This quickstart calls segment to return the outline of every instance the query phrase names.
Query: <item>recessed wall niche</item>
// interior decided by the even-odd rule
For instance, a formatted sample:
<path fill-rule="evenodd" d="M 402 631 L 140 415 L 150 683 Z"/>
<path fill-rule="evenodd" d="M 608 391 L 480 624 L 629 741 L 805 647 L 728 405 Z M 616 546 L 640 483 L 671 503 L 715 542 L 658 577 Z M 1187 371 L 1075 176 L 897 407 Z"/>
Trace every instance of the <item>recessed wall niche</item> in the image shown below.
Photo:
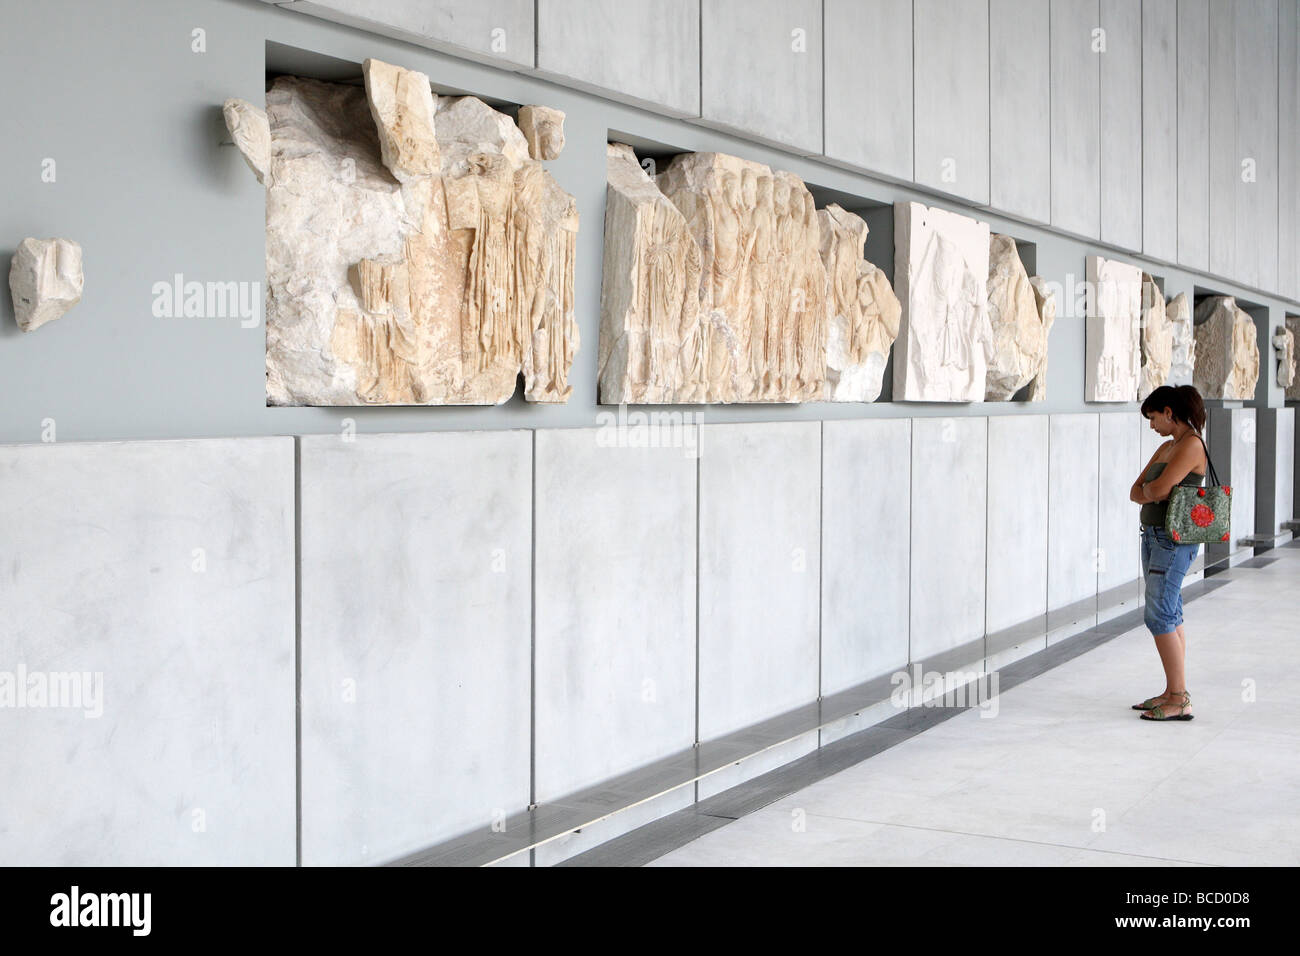
<path fill-rule="evenodd" d="M 612 131 L 608 145 L 598 400 L 605 404 L 738 404 L 876 400 L 890 349 L 897 331 L 898 305 L 887 273 L 863 255 L 871 228 L 865 216 L 886 211 L 885 205 L 820 189 L 785 170 L 724 153 L 685 151 Z"/>
<path fill-rule="evenodd" d="M 517 124 L 518 105 L 493 104 L 459 90 L 436 93 L 427 75 L 373 59 L 355 65 L 274 44 L 268 46 L 267 116 L 271 143 L 267 189 L 267 405 L 493 405 L 510 400 L 521 378 L 526 401 L 564 403 L 572 392 L 567 380 L 580 341 L 574 313 L 573 275 L 579 218 L 575 198 L 559 187 Z"/>

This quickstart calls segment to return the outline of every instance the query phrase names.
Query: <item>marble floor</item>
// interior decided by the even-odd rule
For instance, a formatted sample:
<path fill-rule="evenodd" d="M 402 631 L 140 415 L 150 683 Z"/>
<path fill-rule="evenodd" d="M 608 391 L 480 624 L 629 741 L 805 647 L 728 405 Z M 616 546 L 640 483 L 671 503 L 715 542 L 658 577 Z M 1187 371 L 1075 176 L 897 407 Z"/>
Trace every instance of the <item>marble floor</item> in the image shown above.
<path fill-rule="evenodd" d="M 1150 634 L 1141 626 L 1000 695 L 995 717 L 971 708 L 863 761 L 675 848 L 647 864 L 660 866 L 945 865 L 1190 866 L 1194 865 L 1300 865 L 1300 830 L 1295 826 L 1300 782 L 1300 547 L 1288 546 L 1266 552 L 1277 559 L 1265 567 L 1235 568 L 1214 577 L 1227 584 L 1184 606 L 1188 641 L 1188 682 L 1195 720 L 1165 723 L 1142 722 L 1129 705 L 1163 689 L 1163 678 Z"/>

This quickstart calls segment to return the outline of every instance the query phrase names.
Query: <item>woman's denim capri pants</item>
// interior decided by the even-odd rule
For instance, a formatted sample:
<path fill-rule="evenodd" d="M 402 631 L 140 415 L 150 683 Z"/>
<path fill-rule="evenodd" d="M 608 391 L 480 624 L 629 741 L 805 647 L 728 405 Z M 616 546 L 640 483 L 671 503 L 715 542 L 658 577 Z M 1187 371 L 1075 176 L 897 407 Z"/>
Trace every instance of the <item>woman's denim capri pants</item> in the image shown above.
<path fill-rule="evenodd" d="M 1144 622 L 1153 635 L 1173 632 L 1183 622 L 1182 585 L 1185 575 L 1200 547 L 1199 543 L 1175 543 L 1163 526 L 1142 524 L 1141 529 L 1141 562 L 1145 588 L 1145 607 Z"/>

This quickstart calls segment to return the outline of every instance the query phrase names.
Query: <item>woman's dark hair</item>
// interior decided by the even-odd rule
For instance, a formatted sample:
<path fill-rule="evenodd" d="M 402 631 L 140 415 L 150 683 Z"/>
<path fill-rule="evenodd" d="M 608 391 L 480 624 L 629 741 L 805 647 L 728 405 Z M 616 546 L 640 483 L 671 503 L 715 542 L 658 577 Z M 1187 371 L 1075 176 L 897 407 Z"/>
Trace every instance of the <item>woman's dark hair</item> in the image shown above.
<path fill-rule="evenodd" d="M 1160 386 L 1150 393 L 1142 403 L 1140 410 L 1145 418 L 1149 418 L 1151 412 L 1159 412 L 1168 406 L 1174 419 L 1190 425 L 1198 433 L 1203 432 L 1206 420 L 1206 413 L 1202 399 L 1197 389 L 1193 385 L 1185 384 L 1177 386 Z"/>

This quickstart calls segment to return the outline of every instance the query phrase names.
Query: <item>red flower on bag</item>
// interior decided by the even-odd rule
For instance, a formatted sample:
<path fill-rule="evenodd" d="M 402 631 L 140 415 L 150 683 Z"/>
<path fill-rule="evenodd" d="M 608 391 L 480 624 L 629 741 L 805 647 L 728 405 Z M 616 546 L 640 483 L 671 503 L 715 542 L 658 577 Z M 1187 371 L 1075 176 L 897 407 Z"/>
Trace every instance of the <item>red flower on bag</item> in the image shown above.
<path fill-rule="evenodd" d="M 1229 495 L 1231 494 L 1231 490 L 1230 486 L 1222 486 L 1223 488 L 1224 493 Z"/>
<path fill-rule="evenodd" d="M 1223 536 L 1222 536 L 1220 540 L 1223 541 L 1227 541 L 1229 538 L 1229 533 L 1225 532 Z"/>
<path fill-rule="evenodd" d="M 1172 538 L 1176 541 L 1180 541 L 1181 537 L 1180 533 L 1176 530 L 1171 531 Z"/>
<path fill-rule="evenodd" d="M 1190 510 L 1190 518 L 1200 527 L 1208 527 L 1213 521 L 1215 516 L 1213 511 L 1209 507 L 1202 504 L 1198 504 Z"/>
<path fill-rule="evenodd" d="M 1206 492 L 1204 488 L 1200 488 L 1202 489 L 1198 489 L 1198 496 L 1200 497 L 1204 497 Z"/>

